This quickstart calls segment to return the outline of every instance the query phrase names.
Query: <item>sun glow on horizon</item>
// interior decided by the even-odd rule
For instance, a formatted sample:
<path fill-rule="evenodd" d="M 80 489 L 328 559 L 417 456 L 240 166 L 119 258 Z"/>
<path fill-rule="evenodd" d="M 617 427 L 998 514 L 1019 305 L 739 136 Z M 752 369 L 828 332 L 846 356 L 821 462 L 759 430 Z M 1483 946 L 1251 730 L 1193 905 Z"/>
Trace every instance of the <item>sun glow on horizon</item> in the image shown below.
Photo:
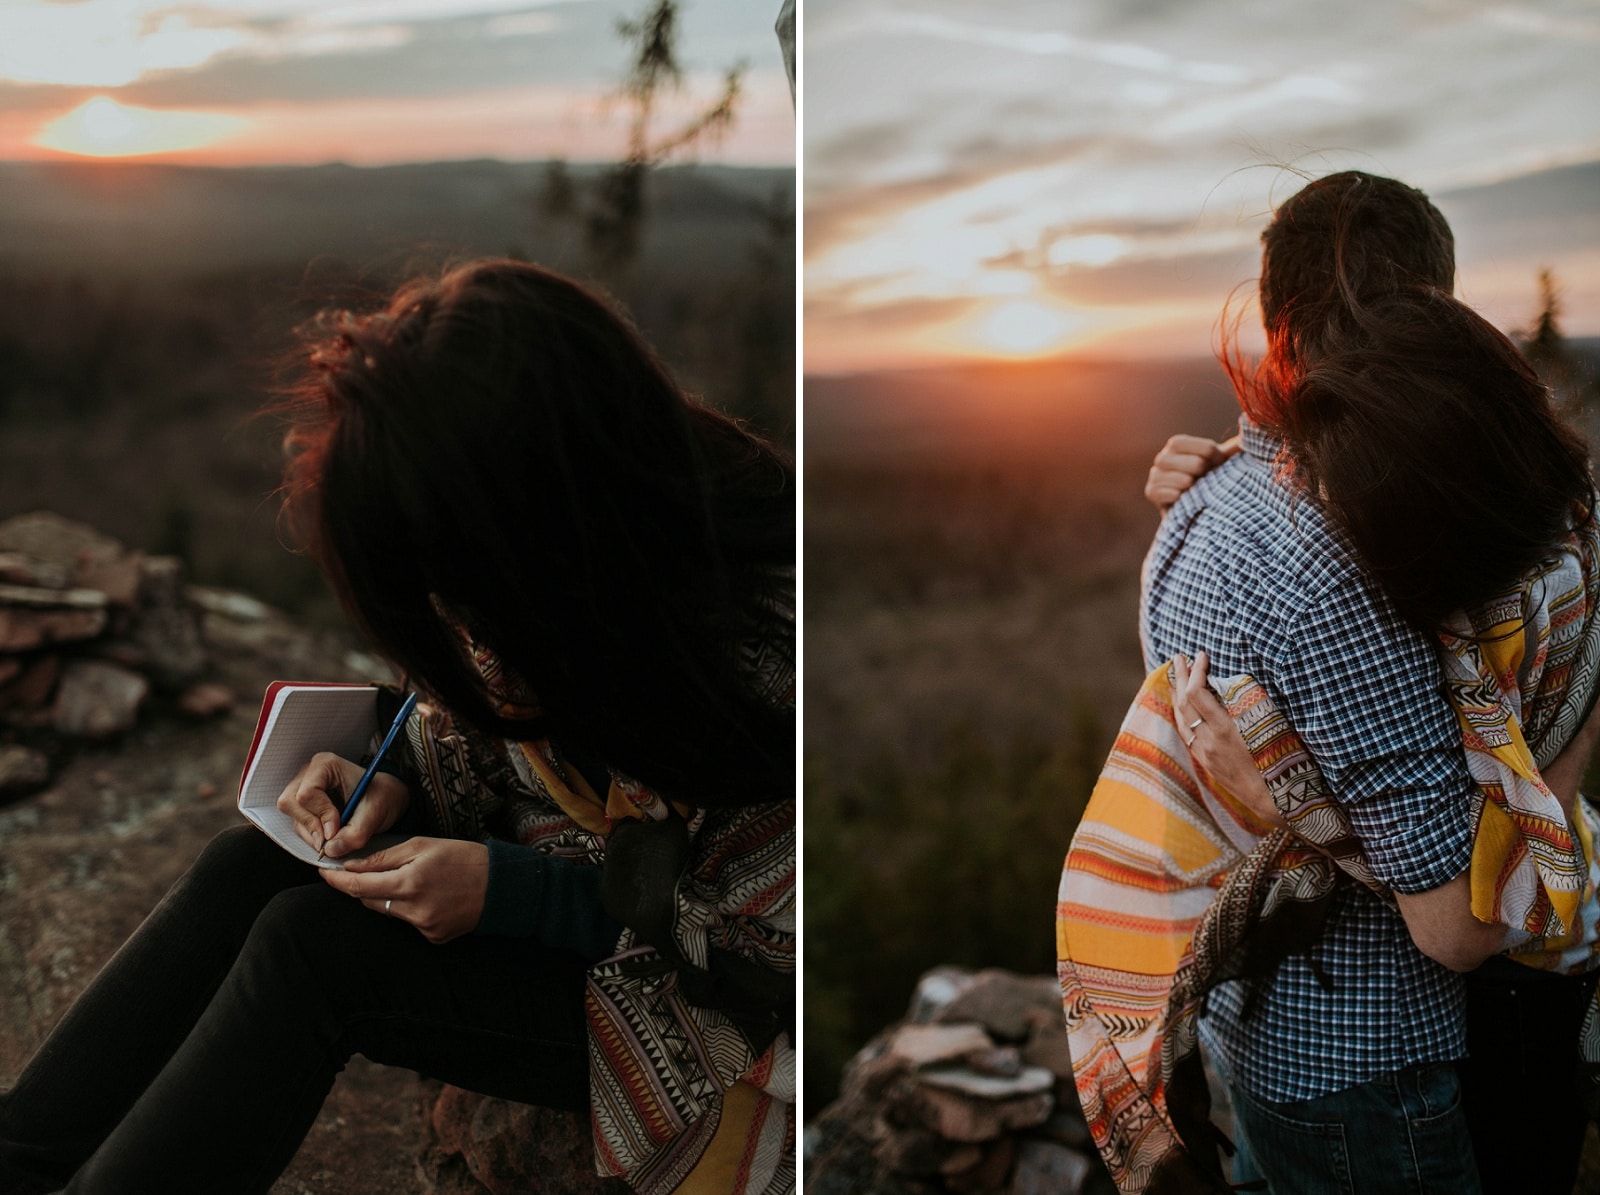
<path fill-rule="evenodd" d="M 1070 347 L 1075 336 L 1088 326 L 1089 321 L 1081 315 L 1035 299 L 1018 298 L 985 307 L 961 326 L 961 337 L 988 354 L 1005 357 L 1035 357 L 1063 351 Z"/>
<path fill-rule="evenodd" d="M 250 122 L 242 117 L 213 112 L 151 109 L 125 105 L 103 94 L 90 99 L 45 126 L 32 141 L 35 145 L 70 155 L 106 158 L 178 153 L 207 147 L 243 129 Z"/>

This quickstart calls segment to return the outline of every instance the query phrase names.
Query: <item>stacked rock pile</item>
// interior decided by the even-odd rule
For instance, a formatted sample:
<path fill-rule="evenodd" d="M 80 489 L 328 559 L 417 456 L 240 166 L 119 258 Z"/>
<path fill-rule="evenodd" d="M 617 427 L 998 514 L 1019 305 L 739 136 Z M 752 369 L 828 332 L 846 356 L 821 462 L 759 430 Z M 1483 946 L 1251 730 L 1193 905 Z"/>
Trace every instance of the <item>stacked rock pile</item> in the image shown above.
<path fill-rule="evenodd" d="M 1008 1195 L 1112 1195 L 1114 1189 L 1094 1150 L 1075 1093 L 1055 978 L 1020 976 L 1003 971 L 938 968 L 920 980 L 906 1020 L 883 1031 L 857 1054 L 843 1073 L 840 1097 L 808 1126 L 804 1145 L 807 1195 L 924 1195 L 1004 1192 Z"/>
<path fill-rule="evenodd" d="M 0 522 L 0 800 L 42 787 L 50 778 L 53 743 L 73 739 L 101 739 L 130 730 L 152 692 L 173 699 L 181 711 L 200 718 L 221 712 L 233 703 L 231 693 L 219 686 L 199 683 L 208 665 L 197 610 L 185 593 L 183 563 L 175 557 L 144 555 L 89 527 L 48 513 L 33 513 Z"/>

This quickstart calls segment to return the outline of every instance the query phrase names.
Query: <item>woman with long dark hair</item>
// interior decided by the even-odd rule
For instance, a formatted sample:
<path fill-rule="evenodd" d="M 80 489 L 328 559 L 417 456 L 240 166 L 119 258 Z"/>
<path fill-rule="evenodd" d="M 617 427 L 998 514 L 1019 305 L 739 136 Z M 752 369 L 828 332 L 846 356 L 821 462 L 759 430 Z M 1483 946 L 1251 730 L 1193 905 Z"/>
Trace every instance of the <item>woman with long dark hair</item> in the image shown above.
<path fill-rule="evenodd" d="M 285 516 L 358 625 L 423 696 L 397 752 L 345 826 L 337 813 L 362 767 L 327 754 L 311 760 L 279 800 L 308 842 L 338 860 L 386 830 L 407 835 L 401 844 L 319 873 L 246 826 L 221 834 L 78 1001 L 0 1103 L 0 1192 L 265 1191 L 292 1157 L 344 1061 L 356 1053 L 503 1098 L 589 1113 L 600 1173 L 623 1176 L 639 1192 L 786 1192 L 794 1187 L 794 491 L 791 465 L 762 439 L 684 395 L 630 326 L 578 284 L 528 264 L 490 260 L 405 286 L 377 313 L 327 315 L 313 329 L 304 379 L 289 395 Z"/>

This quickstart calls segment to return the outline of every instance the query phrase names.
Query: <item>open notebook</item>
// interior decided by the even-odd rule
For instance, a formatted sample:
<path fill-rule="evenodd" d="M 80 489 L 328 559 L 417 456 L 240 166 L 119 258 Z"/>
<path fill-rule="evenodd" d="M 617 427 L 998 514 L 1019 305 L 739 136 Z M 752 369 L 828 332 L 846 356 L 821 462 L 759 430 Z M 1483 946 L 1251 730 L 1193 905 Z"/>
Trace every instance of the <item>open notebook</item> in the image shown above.
<path fill-rule="evenodd" d="M 342 869 L 341 862 L 325 858 L 318 863 L 316 850 L 297 835 L 291 818 L 277 809 L 277 798 L 312 755 L 326 750 L 358 763 L 366 758 L 378 729 L 376 706 L 378 690 L 374 686 L 277 681 L 267 688 L 255 736 L 245 763 L 238 803 L 240 811 L 279 845 L 301 860 L 328 869 Z M 380 835 L 362 850 L 344 857 L 360 857 L 401 841 L 397 835 Z"/>

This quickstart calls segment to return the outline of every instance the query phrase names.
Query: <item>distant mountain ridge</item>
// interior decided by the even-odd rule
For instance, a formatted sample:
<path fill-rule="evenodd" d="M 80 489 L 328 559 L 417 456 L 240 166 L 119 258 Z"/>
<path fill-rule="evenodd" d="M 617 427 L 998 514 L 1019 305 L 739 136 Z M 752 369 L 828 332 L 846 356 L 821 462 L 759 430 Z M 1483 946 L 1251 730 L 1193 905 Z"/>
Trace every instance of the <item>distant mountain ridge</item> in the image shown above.
<path fill-rule="evenodd" d="M 805 384 L 806 447 L 816 459 L 867 461 L 880 454 L 908 457 L 1006 459 L 1045 457 L 1104 460 L 1147 458 L 1168 435 L 1180 431 L 1219 436 L 1228 435 L 1238 411 L 1229 383 L 1215 359 L 1191 358 L 1139 361 L 1058 357 L 1031 362 L 988 362 L 844 375 L 807 377 Z"/>
<path fill-rule="evenodd" d="M 412 165 L 213 168 L 121 162 L 0 162 L 0 270 L 11 272 L 89 272 L 100 278 L 172 279 L 332 257 L 342 263 L 403 265 L 425 245 L 479 254 L 521 253 L 557 264 L 577 260 L 577 226 L 541 217 L 537 202 L 548 176 L 549 164 L 473 160 Z M 651 179 L 650 219 L 640 266 L 715 275 L 743 267 L 748 246 L 762 234 L 758 209 L 776 192 L 793 196 L 793 169 L 704 166 L 664 168 Z M 572 166 L 569 171 L 579 184 L 595 177 L 601 166 Z"/>

